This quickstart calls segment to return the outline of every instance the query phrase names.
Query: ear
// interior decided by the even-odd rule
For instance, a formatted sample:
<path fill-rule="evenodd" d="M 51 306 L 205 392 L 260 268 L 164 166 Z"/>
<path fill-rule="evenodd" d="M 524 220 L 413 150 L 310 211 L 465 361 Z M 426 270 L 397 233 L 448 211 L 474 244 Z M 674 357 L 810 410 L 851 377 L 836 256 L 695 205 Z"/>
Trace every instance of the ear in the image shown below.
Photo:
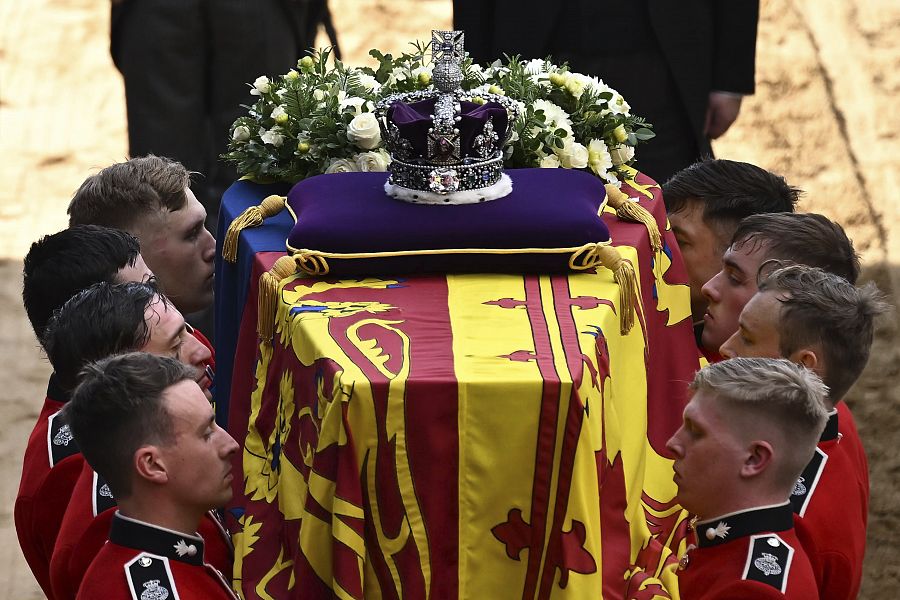
<path fill-rule="evenodd" d="M 159 484 L 163 484 L 168 482 L 168 473 L 166 467 L 164 458 L 160 448 L 156 446 L 143 446 L 136 451 L 134 457 L 134 465 L 138 476 L 142 479 L 149 482 Z"/>
<path fill-rule="evenodd" d="M 803 348 L 794 352 L 787 358 L 793 362 L 801 365 L 817 373 L 821 363 L 815 351 L 809 348 Z"/>
<path fill-rule="evenodd" d="M 743 478 L 749 478 L 757 476 L 763 473 L 771 464 L 774 456 L 773 449 L 769 442 L 762 440 L 753 440 L 748 447 L 748 452 L 741 468 L 740 475 Z"/>

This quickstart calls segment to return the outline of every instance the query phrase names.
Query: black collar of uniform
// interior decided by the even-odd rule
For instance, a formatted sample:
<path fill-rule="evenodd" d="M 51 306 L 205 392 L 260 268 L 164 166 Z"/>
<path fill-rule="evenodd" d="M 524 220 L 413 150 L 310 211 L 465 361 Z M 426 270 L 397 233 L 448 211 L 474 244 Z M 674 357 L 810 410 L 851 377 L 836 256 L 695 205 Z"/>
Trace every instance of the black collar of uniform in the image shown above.
<path fill-rule="evenodd" d="M 60 403 L 64 403 L 68 402 L 71 396 L 70 392 L 64 389 L 60 382 L 58 377 L 55 372 L 50 375 L 48 383 L 46 396 L 50 399 Z"/>
<path fill-rule="evenodd" d="M 720 517 L 699 522 L 694 526 L 699 547 L 707 547 L 726 543 L 735 539 L 763 532 L 775 532 L 787 530 L 793 528 L 793 512 L 790 502 L 784 504 L 755 508 L 728 514 Z"/>
<path fill-rule="evenodd" d="M 118 510 L 114 516 L 110 529 L 109 540 L 116 544 L 162 556 L 174 560 L 198 566 L 203 566 L 204 544 L 202 539 L 197 533 L 189 535 L 160 527 L 122 515 Z"/>
<path fill-rule="evenodd" d="M 824 430 L 820 438 L 820 442 L 830 441 L 838 438 L 839 434 L 839 427 L 838 412 L 834 408 L 830 414 Z"/>

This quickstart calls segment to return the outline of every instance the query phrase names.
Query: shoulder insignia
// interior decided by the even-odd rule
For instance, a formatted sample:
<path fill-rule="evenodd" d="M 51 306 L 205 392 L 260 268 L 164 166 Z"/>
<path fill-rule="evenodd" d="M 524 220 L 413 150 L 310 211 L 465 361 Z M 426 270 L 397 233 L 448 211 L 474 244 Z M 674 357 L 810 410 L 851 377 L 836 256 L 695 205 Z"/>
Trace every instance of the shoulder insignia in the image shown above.
<path fill-rule="evenodd" d="M 114 497 L 108 485 L 105 481 L 97 472 L 93 472 L 92 500 L 93 516 L 95 517 L 109 509 L 117 506 L 117 502 Z"/>
<path fill-rule="evenodd" d="M 71 433 L 69 426 L 60 415 L 60 412 L 57 412 L 48 417 L 48 455 L 51 468 L 66 458 L 79 453 L 80 451 Z"/>
<path fill-rule="evenodd" d="M 816 487 L 824 470 L 828 457 L 822 450 L 816 448 L 813 457 L 804 469 L 795 485 L 790 498 L 791 505 L 794 513 L 802 518 L 811 500 Z"/>
<path fill-rule="evenodd" d="M 742 578 L 767 584 L 784 593 L 786 589 L 794 549 L 776 534 L 751 535 L 747 559 Z"/>
<path fill-rule="evenodd" d="M 180 600 L 170 567 L 168 559 L 144 551 L 125 565 L 126 576 L 131 594 L 132 600 Z"/>

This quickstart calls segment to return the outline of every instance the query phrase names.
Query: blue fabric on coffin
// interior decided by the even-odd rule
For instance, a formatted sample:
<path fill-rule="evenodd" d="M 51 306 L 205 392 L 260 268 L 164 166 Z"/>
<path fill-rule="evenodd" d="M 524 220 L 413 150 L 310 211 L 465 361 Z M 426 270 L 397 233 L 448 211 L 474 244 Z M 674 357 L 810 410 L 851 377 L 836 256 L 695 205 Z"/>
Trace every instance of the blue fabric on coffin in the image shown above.
<path fill-rule="evenodd" d="M 293 253 L 320 255 L 327 261 L 327 273 L 334 275 L 360 275 L 390 272 L 487 272 L 554 273 L 570 271 L 570 259 L 579 247 L 609 241 L 609 231 L 600 216 L 606 199 L 603 181 L 589 173 L 562 169 L 521 169 L 505 171 L 513 181 L 513 192 L 508 196 L 488 202 L 455 206 L 418 205 L 397 201 L 384 193 L 385 173 L 347 173 L 312 177 L 296 184 L 287 197 L 296 222 L 286 242 Z"/>

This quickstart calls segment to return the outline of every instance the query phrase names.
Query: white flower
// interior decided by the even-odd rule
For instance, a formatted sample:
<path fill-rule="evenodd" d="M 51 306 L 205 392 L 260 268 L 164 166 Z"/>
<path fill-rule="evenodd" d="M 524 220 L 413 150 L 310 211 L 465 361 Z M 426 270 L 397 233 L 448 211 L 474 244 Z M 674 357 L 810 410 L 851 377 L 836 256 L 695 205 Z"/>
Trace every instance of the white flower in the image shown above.
<path fill-rule="evenodd" d="M 560 161 L 555 154 L 551 154 L 542 158 L 539 164 L 540 168 L 560 168 Z"/>
<path fill-rule="evenodd" d="M 358 72 L 358 78 L 361 85 L 370 91 L 377 93 L 381 86 L 381 84 L 376 80 L 374 76 L 368 74 L 363 72 Z"/>
<path fill-rule="evenodd" d="M 610 91 L 614 94 L 608 105 L 609 111 L 614 114 L 630 115 L 630 106 L 620 94 L 614 90 L 610 89 Z"/>
<path fill-rule="evenodd" d="M 255 80 L 253 85 L 254 89 L 249 92 L 253 95 L 259 96 L 263 94 L 269 93 L 271 89 L 271 84 L 269 79 L 265 76 L 260 76 Z"/>
<path fill-rule="evenodd" d="M 377 119 L 373 113 L 366 112 L 355 116 L 347 128 L 347 139 L 366 151 L 376 148 L 381 143 L 380 129 Z"/>
<path fill-rule="evenodd" d="M 285 138 L 281 133 L 281 129 L 276 126 L 268 131 L 262 128 L 259 131 L 260 139 L 266 144 L 270 144 L 276 147 L 280 147 L 283 143 Z"/>
<path fill-rule="evenodd" d="M 626 145 L 620 145 L 608 150 L 612 161 L 612 164 L 617 166 L 626 163 L 634 157 L 635 151 L 634 147 Z"/>
<path fill-rule="evenodd" d="M 353 172 L 357 171 L 356 166 L 353 160 L 342 158 L 336 158 L 331 160 L 325 171 L 326 174 L 339 173 Z"/>
<path fill-rule="evenodd" d="M 412 70 L 412 79 L 419 79 L 422 74 L 426 75 L 425 79 L 430 80 L 433 74 L 433 65 L 429 64 L 430 65 L 424 65 L 417 67 Z"/>
<path fill-rule="evenodd" d="M 320 89 L 316 88 L 318 89 L 313 90 L 313 95 L 314 99 L 318 102 L 322 102 L 325 98 L 327 94 L 324 90 Z"/>
<path fill-rule="evenodd" d="M 588 149 L 588 163 L 592 171 L 599 176 L 609 181 L 611 180 L 607 177 L 607 172 L 612 168 L 613 163 L 606 145 L 602 140 L 593 139 L 589 142 Z"/>
<path fill-rule="evenodd" d="M 354 114 L 357 115 L 361 114 L 366 101 L 364 98 L 353 96 L 348 96 L 339 101 L 339 110 L 343 112 L 348 109 Z"/>
<path fill-rule="evenodd" d="M 612 91 L 610 87 L 605 84 L 602 80 L 595 77 L 589 77 L 586 84 L 586 87 L 597 95 L 603 93 Z"/>
<path fill-rule="evenodd" d="M 402 67 L 395 67 L 390 73 L 386 82 L 386 85 L 392 85 L 398 82 L 405 81 L 409 75 L 406 69 Z"/>
<path fill-rule="evenodd" d="M 546 73 L 545 62 L 543 59 L 533 59 L 524 64 L 524 71 L 530 75 L 539 75 L 543 73 Z"/>
<path fill-rule="evenodd" d="M 277 90 L 276 90 L 275 94 L 280 98 L 284 96 L 287 92 L 287 88 L 281 88 Z"/>
<path fill-rule="evenodd" d="M 469 75 L 476 75 L 483 76 L 485 70 L 479 64 L 472 62 L 468 68 Z"/>
<path fill-rule="evenodd" d="M 538 99 L 533 104 L 534 110 L 542 110 L 545 117 L 545 123 L 548 130 L 553 131 L 560 128 L 566 131 L 571 138 L 572 132 L 572 124 L 569 115 L 561 108 L 557 105 L 549 101 Z"/>
<path fill-rule="evenodd" d="M 237 142 L 245 142 L 249 140 L 251 135 L 249 128 L 243 125 L 235 127 L 232 135 L 232 139 Z"/>
<path fill-rule="evenodd" d="M 289 116 L 283 106 L 279 105 L 271 112 L 271 117 L 276 123 L 281 124 L 287 123 Z"/>
<path fill-rule="evenodd" d="M 560 150 L 556 153 L 562 167 L 572 169 L 580 169 L 588 166 L 589 153 L 587 148 L 583 145 L 577 142 L 569 142 Z"/>
<path fill-rule="evenodd" d="M 355 165 L 360 172 L 385 172 L 391 159 L 387 152 L 380 148 L 379 150 L 360 153 L 354 156 Z"/>

